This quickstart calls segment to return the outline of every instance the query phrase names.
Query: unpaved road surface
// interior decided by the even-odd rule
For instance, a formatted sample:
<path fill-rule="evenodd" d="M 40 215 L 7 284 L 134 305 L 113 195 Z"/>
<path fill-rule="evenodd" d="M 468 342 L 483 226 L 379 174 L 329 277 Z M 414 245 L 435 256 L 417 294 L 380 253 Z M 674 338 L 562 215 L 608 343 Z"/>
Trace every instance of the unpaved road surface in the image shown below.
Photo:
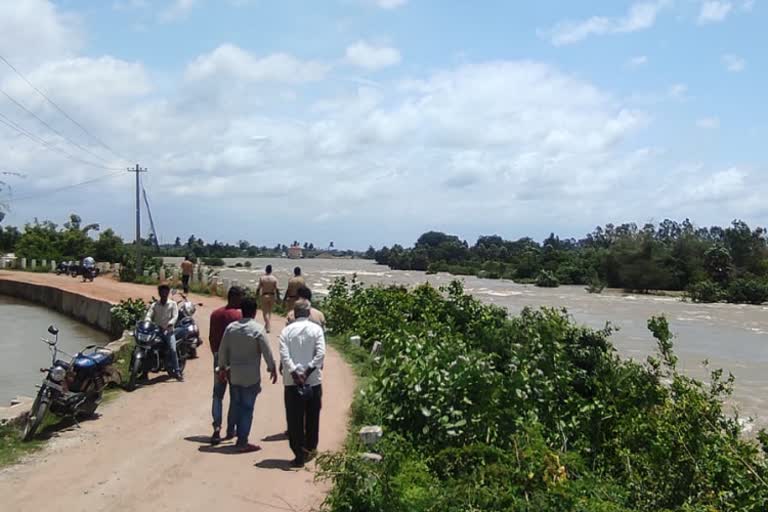
<path fill-rule="evenodd" d="M 151 383 L 121 396 L 100 408 L 101 417 L 56 434 L 44 450 L 22 463 L 0 472 L 0 510 L 12 512 L 53 510 L 86 511 L 308 511 L 319 507 L 328 488 L 314 481 L 314 463 L 303 470 L 288 470 L 287 463 L 293 457 L 286 439 L 270 440 L 285 431 L 282 378 L 274 385 L 262 382 L 263 391 L 257 398 L 250 440 L 261 445 L 262 451 L 250 454 L 233 454 L 229 442 L 213 449 L 207 442 L 211 433 L 212 358 L 207 342 L 210 312 L 223 304 L 223 299 L 192 295 L 192 301 L 202 304 L 195 315 L 206 343 L 199 350 L 200 358 L 188 362 L 185 382 L 167 381 L 153 373 Z M 329 347 L 324 374 L 324 393 L 319 450 L 338 450 L 345 439 L 348 415 L 354 387 L 354 375 L 336 351 Z M 98 278 L 92 283 L 83 283 L 70 277 L 1 271 L 0 278 L 44 284 L 115 302 L 127 297 L 149 298 L 157 293 L 153 287 L 115 282 L 107 277 Z M 270 336 L 273 350 L 277 355 L 277 336 L 285 321 L 277 318 Z"/>

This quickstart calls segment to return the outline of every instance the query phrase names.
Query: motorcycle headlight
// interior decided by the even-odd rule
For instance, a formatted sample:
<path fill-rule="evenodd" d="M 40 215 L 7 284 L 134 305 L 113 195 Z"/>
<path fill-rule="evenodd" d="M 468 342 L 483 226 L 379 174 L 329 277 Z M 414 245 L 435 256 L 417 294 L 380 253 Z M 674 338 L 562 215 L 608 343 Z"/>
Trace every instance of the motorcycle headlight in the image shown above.
<path fill-rule="evenodd" d="M 49 375 L 51 380 L 55 382 L 59 382 L 63 381 L 66 375 L 66 370 L 60 366 L 56 366 L 50 370 Z"/>
<path fill-rule="evenodd" d="M 138 343 L 149 343 L 151 338 L 151 333 L 145 332 L 137 332 L 135 336 Z"/>

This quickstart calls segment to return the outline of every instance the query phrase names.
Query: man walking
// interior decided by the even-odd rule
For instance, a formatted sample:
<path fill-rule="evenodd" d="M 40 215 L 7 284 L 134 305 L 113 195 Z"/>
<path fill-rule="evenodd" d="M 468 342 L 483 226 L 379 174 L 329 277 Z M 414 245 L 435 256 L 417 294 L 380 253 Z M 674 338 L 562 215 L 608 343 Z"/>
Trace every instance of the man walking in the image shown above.
<path fill-rule="evenodd" d="M 189 286 L 190 282 L 194 269 L 194 264 L 191 260 L 190 256 L 186 255 L 184 259 L 181 264 L 181 275 L 183 291 L 187 295 L 189 292 Z"/>
<path fill-rule="evenodd" d="M 270 332 L 271 324 L 271 317 L 273 308 L 276 301 L 280 300 L 277 278 L 272 273 L 272 265 L 266 265 L 265 274 L 260 277 L 256 295 L 260 297 L 262 311 L 267 334 Z"/>
<path fill-rule="evenodd" d="M 248 443 L 248 437 L 250 432 L 255 401 L 261 390 L 261 375 L 260 364 L 263 356 L 273 384 L 278 380 L 275 363 L 263 326 L 254 320 L 257 309 L 256 300 L 246 296 L 241 302 L 242 319 L 229 325 L 225 331 L 219 351 L 219 378 L 223 380 L 229 375 L 231 401 L 235 409 L 237 437 L 236 449 L 241 453 L 258 451 L 261 447 Z"/>
<path fill-rule="evenodd" d="M 306 285 L 305 280 L 302 274 L 300 267 L 294 267 L 294 276 L 289 280 L 285 296 L 286 308 L 287 311 L 292 311 L 298 298 L 298 292 L 299 288 Z"/>
<path fill-rule="evenodd" d="M 210 326 L 209 339 L 214 362 L 214 379 L 212 403 L 213 432 L 210 443 L 215 446 L 221 442 L 220 430 L 222 425 L 223 407 L 223 400 L 227 387 L 227 381 L 219 379 L 216 369 L 219 365 L 219 359 L 218 354 L 223 336 L 226 329 L 231 323 L 241 320 L 242 316 L 240 308 L 244 293 L 240 287 L 232 286 L 228 293 L 228 301 L 226 305 L 215 310 L 210 317 Z M 234 438 L 236 426 L 235 410 L 231 394 L 227 417 L 227 427 L 225 441 Z"/>
<path fill-rule="evenodd" d="M 292 467 L 301 468 L 316 455 L 319 437 L 319 421 L 322 402 L 322 370 L 326 348 L 323 330 L 318 324 L 309 321 L 310 306 L 307 301 L 298 301 L 294 310 L 296 321 L 285 327 L 280 336 L 280 355 L 283 368 L 284 396 L 288 426 L 289 443 L 295 457 L 291 462 Z"/>
<path fill-rule="evenodd" d="M 160 299 L 152 304 L 146 313 L 145 320 L 157 325 L 161 329 L 163 338 L 168 345 L 170 358 L 171 373 L 178 381 L 183 381 L 183 376 L 179 368 L 178 355 L 176 349 L 176 342 L 174 332 L 176 322 L 178 319 L 178 307 L 175 301 L 169 300 L 170 288 L 168 284 L 163 283 L 158 286 L 158 292 Z"/>
<path fill-rule="evenodd" d="M 312 294 L 311 290 L 305 286 L 299 288 L 297 293 L 298 297 L 297 303 L 302 300 L 307 300 L 310 304 L 310 309 L 309 320 L 318 324 L 325 330 L 326 320 L 324 314 L 319 310 L 311 306 Z M 289 310 L 286 316 L 286 323 L 289 324 L 295 321 L 295 314 L 294 310 Z"/>

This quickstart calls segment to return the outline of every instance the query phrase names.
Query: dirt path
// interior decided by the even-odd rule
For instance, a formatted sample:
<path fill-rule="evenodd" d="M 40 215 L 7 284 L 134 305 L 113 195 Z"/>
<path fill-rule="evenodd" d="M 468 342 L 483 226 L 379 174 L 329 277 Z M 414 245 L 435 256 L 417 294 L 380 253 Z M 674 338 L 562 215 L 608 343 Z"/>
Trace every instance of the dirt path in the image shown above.
<path fill-rule="evenodd" d="M 206 341 L 199 358 L 188 363 L 185 383 L 159 380 L 130 393 L 126 393 L 100 409 L 101 417 L 56 435 L 43 451 L 28 461 L 0 472 L 0 509 L 17 512 L 46 510 L 91 511 L 275 511 L 307 511 L 320 506 L 326 488 L 314 482 L 313 465 L 302 471 L 286 470 L 291 454 L 286 440 L 271 441 L 263 439 L 281 434 L 285 429 L 281 379 L 275 386 L 265 382 L 256 403 L 251 440 L 260 444 L 263 451 L 244 455 L 227 453 L 226 446 L 212 451 L 207 442 L 211 432 L 212 355 L 206 347 L 210 312 L 224 303 L 222 299 L 192 295 L 194 302 L 199 304 L 196 318 Z M 337 352 L 329 347 L 324 374 L 324 402 L 321 416 L 320 451 L 339 449 L 345 437 L 348 413 L 354 387 L 354 376 Z M 155 291 L 152 287 L 121 283 L 99 277 L 94 283 L 82 283 L 70 277 L 44 274 L 0 272 L 0 279 L 12 279 L 49 285 L 115 302 L 126 297 L 150 298 Z M 273 349 L 277 355 L 277 335 L 285 322 L 279 318 L 270 335 Z"/>

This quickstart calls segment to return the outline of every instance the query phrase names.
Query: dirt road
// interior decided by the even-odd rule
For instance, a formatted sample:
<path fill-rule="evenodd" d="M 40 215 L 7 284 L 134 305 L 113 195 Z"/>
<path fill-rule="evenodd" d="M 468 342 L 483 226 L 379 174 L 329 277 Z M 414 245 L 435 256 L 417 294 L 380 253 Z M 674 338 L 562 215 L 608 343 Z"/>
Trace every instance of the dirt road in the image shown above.
<path fill-rule="evenodd" d="M 56 435 L 42 452 L 25 462 L 0 472 L 0 509 L 15 512 L 49 510 L 122 512 L 127 511 L 307 511 L 320 506 L 326 488 L 314 482 L 313 464 L 300 471 L 286 469 L 291 456 L 287 440 L 272 440 L 286 430 L 281 379 L 275 386 L 265 382 L 256 403 L 251 440 L 262 445 L 262 451 L 252 454 L 233 454 L 228 444 L 213 449 L 208 444 L 211 428 L 212 357 L 207 345 L 209 315 L 224 300 L 202 296 L 191 296 L 195 303 L 203 303 L 195 315 L 206 341 L 199 358 L 188 363 L 185 382 L 167 381 L 160 377 L 131 393 L 125 393 L 100 409 L 101 417 Z M 324 374 L 324 402 L 321 416 L 320 451 L 339 449 L 345 437 L 348 413 L 354 387 L 354 376 L 337 352 L 329 347 Z M 108 278 L 98 278 L 94 283 L 83 283 L 70 277 L 41 274 L 0 272 L 0 279 L 12 279 L 49 285 L 116 302 L 125 297 L 149 298 L 156 293 L 153 287 L 115 282 Z M 285 322 L 279 318 L 270 336 L 273 349 L 277 355 L 277 335 Z"/>

